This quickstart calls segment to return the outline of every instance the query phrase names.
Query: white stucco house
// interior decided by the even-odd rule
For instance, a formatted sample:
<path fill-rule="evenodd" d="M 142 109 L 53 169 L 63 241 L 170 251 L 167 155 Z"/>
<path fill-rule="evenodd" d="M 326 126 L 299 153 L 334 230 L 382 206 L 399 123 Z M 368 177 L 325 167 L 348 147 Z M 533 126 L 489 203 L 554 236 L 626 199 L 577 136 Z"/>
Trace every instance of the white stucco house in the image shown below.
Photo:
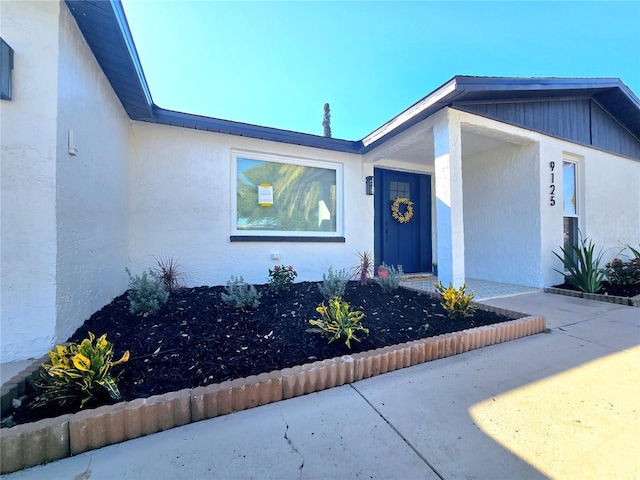
<path fill-rule="evenodd" d="M 353 267 L 359 252 L 374 251 L 376 263 L 401 264 L 406 272 L 428 272 L 436 262 L 441 280 L 459 285 L 471 278 L 538 287 L 561 283 L 560 264 L 552 252 L 575 237 L 578 228 L 602 249 L 640 243 L 640 100 L 618 79 L 499 78 L 455 77 L 359 141 L 341 140 L 165 110 L 153 104 L 120 1 L 3 2 L 0 6 L 2 47 L 1 154 L 1 362 L 43 355 L 55 342 L 64 341 L 85 319 L 127 289 L 126 267 L 138 273 L 153 265 L 155 256 L 173 256 L 186 272 L 189 286 L 224 284 L 231 275 L 243 275 L 248 282 L 265 283 L 268 269 L 276 264 L 293 264 L 301 280 L 319 280 L 327 269 Z M 397 197 L 412 201 L 411 216 L 405 204 L 399 203 L 399 222 L 390 208 Z"/>

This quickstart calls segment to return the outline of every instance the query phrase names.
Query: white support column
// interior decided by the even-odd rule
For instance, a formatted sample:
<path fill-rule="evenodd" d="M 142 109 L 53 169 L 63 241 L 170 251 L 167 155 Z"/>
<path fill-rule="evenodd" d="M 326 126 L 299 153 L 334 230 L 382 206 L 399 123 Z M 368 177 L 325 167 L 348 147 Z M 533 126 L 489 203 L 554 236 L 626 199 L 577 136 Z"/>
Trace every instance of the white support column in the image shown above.
<path fill-rule="evenodd" d="M 437 238 L 437 259 L 439 280 L 447 285 L 451 282 L 457 289 L 465 283 L 463 204 L 462 161 L 461 148 L 461 132 L 459 120 L 451 115 L 450 111 L 446 110 L 440 121 L 434 125 L 435 182 L 436 192 Z"/>

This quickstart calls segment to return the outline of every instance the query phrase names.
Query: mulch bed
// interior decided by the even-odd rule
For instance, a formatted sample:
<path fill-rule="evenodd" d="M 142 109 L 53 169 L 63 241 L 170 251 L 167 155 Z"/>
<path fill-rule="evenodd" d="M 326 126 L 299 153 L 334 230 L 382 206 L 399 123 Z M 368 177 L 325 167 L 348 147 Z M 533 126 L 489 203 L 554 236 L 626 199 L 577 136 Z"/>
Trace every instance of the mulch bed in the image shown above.
<path fill-rule="evenodd" d="M 322 334 L 308 332 L 310 319 L 319 318 L 315 308 L 324 300 L 316 282 L 300 282 L 292 285 L 289 291 L 274 294 L 263 285 L 257 287 L 262 296 L 259 309 L 244 311 L 227 306 L 221 299 L 222 287 L 206 287 L 186 288 L 172 295 L 166 305 L 156 314 L 145 317 L 130 314 L 126 293 L 118 297 L 87 320 L 68 341 L 80 342 L 90 331 L 98 336 L 105 333 L 116 349 L 114 359 L 118 359 L 128 349 L 132 357 L 124 366 L 118 385 L 124 401 L 240 378 L 311 362 L 475 327 L 508 321 L 507 317 L 478 309 L 473 317 L 460 320 L 451 320 L 437 299 L 402 287 L 391 293 L 384 293 L 378 284 L 361 285 L 350 281 L 344 296 L 352 310 L 362 310 L 365 314 L 362 324 L 370 330 L 369 335 L 360 335 L 361 342 L 353 342 L 351 351 L 343 342 L 328 343 Z M 21 407 L 9 413 L 16 424 L 71 412 L 50 407 L 33 409 L 26 400 Z M 107 398 L 84 407 L 89 408 L 112 402 Z"/>
<path fill-rule="evenodd" d="M 629 285 L 615 285 L 606 281 L 602 283 L 602 287 L 599 291 L 593 293 L 599 294 L 626 297 L 632 297 L 640 295 L 640 283 Z M 556 288 L 574 291 L 580 291 L 578 288 L 571 284 L 565 282 L 565 283 L 553 286 Z"/>

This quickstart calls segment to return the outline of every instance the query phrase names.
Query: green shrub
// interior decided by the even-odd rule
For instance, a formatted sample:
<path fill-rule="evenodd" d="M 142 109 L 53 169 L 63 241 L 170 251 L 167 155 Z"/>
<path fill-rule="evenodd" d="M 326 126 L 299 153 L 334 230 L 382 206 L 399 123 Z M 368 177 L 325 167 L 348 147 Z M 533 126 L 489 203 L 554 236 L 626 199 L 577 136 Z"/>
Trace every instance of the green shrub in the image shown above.
<path fill-rule="evenodd" d="M 297 276 L 297 272 L 290 266 L 281 265 L 283 266 L 275 266 L 273 270 L 269 268 L 269 284 L 268 282 L 269 289 L 275 292 L 280 292 L 289 289 L 291 284 L 292 284 Z"/>
<path fill-rule="evenodd" d="M 388 266 L 383 262 L 378 271 L 378 282 L 382 289 L 386 293 L 390 293 L 397 289 L 400 284 L 401 278 L 404 273 L 401 264 L 397 268 L 393 266 Z"/>
<path fill-rule="evenodd" d="M 318 285 L 319 290 L 325 299 L 328 300 L 334 297 L 341 297 L 344 295 L 345 289 L 351 275 L 344 269 L 339 270 L 334 273 L 331 266 L 327 274 L 323 274 L 323 279 L 322 283 Z"/>
<path fill-rule="evenodd" d="M 607 276 L 612 284 L 621 285 L 632 285 L 640 282 L 640 250 L 638 250 L 629 245 L 627 245 L 633 256 L 627 260 L 623 260 L 616 258 L 605 266 L 607 274 Z"/>
<path fill-rule="evenodd" d="M 226 304 L 239 309 L 244 309 L 248 307 L 254 308 L 258 308 L 261 295 L 252 284 L 251 286 L 245 282 L 241 275 L 238 279 L 231 275 L 231 279 L 227 283 L 225 290 L 221 295 L 222 299 Z"/>
<path fill-rule="evenodd" d="M 129 270 L 126 270 L 130 280 L 128 298 L 130 305 L 129 309 L 132 314 L 140 314 L 145 316 L 157 312 L 168 300 L 169 294 L 166 290 L 162 281 L 154 271 L 143 272 L 142 276 L 132 276 Z"/>
<path fill-rule="evenodd" d="M 623 260 L 616 258 L 605 266 L 606 270 L 606 274 L 612 284 L 621 285 L 632 285 L 640 282 L 640 251 L 630 246 L 626 246 L 631 250 L 633 257 L 631 257 L 627 260 Z"/>
<path fill-rule="evenodd" d="M 129 351 L 125 352 L 119 361 L 113 362 L 113 344 L 106 340 L 106 333 L 97 339 L 90 331 L 89 337 L 83 340 L 80 344 L 72 343 L 67 346 L 59 345 L 49 352 L 50 361 L 42 365 L 40 380 L 34 383 L 38 391 L 35 402 L 36 407 L 51 402 L 61 405 L 78 405 L 82 408 L 89 400 L 95 399 L 106 393 L 113 399 L 117 399 L 121 396 L 117 386 L 117 377 L 111 374 L 111 368 L 129 360 Z"/>
<path fill-rule="evenodd" d="M 174 293 L 178 291 L 183 287 L 184 275 L 180 270 L 180 268 L 176 260 L 172 257 L 160 257 L 156 259 L 156 266 L 153 271 L 162 282 L 166 291 L 170 293 Z"/>
<path fill-rule="evenodd" d="M 594 293 L 600 290 L 607 271 L 600 266 L 603 254 L 601 250 L 597 256 L 594 255 L 595 246 L 592 241 L 586 239 L 581 237 L 578 245 L 572 245 L 570 249 L 561 248 L 562 256 L 555 252 L 553 252 L 556 257 L 561 260 L 568 274 L 561 270 L 553 269 L 565 276 L 565 281 L 570 284 L 585 292 Z"/>
<path fill-rule="evenodd" d="M 335 297 L 328 301 L 328 307 L 323 303 L 315 309 L 321 315 L 321 319 L 313 319 L 308 322 L 317 328 L 308 331 L 323 333 L 329 338 L 329 344 L 336 340 L 343 339 L 348 348 L 351 348 L 350 340 L 361 341 L 354 335 L 358 332 L 369 333 L 368 329 L 362 326 L 360 322 L 364 316 L 363 311 L 351 311 L 348 303 L 344 301 L 339 297 Z"/>
<path fill-rule="evenodd" d="M 606 264 L 606 274 L 611 284 L 620 285 L 632 285 L 640 282 L 640 261 L 637 259 L 631 259 L 626 261 L 616 258 L 610 263 Z"/>
<path fill-rule="evenodd" d="M 451 283 L 446 287 L 440 282 L 434 285 L 436 290 L 441 296 L 441 305 L 447 312 L 450 318 L 459 319 L 473 316 L 476 308 L 471 302 L 474 296 L 474 291 L 467 295 L 466 292 L 466 286 L 464 283 L 459 289 L 455 289 Z"/>

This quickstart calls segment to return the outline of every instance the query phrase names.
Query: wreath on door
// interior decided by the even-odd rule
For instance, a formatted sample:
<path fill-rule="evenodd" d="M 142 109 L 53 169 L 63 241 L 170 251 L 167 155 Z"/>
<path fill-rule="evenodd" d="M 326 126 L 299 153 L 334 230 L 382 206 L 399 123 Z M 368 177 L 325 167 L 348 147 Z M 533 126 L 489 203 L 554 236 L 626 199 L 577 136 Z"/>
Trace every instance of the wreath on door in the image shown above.
<path fill-rule="evenodd" d="M 391 206 L 391 210 L 393 218 L 400 223 L 408 223 L 412 218 L 414 213 L 413 204 L 408 198 L 402 197 L 397 197 L 394 201 Z M 403 214 L 401 211 L 401 205 L 405 206 Z"/>

